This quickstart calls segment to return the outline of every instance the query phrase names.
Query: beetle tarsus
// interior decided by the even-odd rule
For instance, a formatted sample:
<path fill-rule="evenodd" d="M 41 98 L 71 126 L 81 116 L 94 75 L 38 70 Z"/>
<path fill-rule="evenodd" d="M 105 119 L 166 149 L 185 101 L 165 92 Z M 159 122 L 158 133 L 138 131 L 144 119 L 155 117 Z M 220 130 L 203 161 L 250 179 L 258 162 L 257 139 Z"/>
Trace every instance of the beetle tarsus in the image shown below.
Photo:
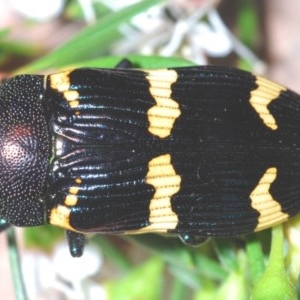
<path fill-rule="evenodd" d="M 180 240 L 185 244 L 189 246 L 196 247 L 202 244 L 208 240 L 208 239 L 209 238 L 205 237 L 194 235 L 187 233 L 180 233 L 179 236 Z"/>
<path fill-rule="evenodd" d="M 126 59 L 122 59 L 116 66 L 116 68 L 133 68 L 134 66 L 132 62 L 130 60 Z"/>
<path fill-rule="evenodd" d="M 0 218 L 0 232 L 4 231 L 10 227 L 12 225 L 9 223 L 4 219 Z"/>
<path fill-rule="evenodd" d="M 66 233 L 70 252 L 73 257 L 78 257 L 82 256 L 84 249 L 85 242 L 85 238 L 83 234 L 67 230 Z"/>

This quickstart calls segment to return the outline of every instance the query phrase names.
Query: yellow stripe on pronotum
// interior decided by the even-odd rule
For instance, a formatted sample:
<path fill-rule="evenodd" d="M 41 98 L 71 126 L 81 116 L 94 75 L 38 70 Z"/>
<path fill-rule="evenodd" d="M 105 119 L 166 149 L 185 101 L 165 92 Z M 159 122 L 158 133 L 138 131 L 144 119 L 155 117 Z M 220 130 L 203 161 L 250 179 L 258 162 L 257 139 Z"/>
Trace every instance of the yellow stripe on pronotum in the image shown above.
<path fill-rule="evenodd" d="M 254 209 L 260 213 L 260 215 L 258 218 L 258 224 L 254 231 L 258 231 L 288 220 L 289 215 L 283 212 L 282 211 L 280 203 L 274 199 L 270 192 L 270 188 L 272 184 L 275 180 L 277 175 L 277 168 L 273 167 L 272 168 L 268 168 L 251 194 L 250 193 L 251 204 Z"/>
<path fill-rule="evenodd" d="M 276 121 L 271 113 L 268 108 L 268 106 L 271 102 L 279 97 L 280 93 L 286 90 L 286 88 L 282 86 L 268 80 L 264 78 L 257 76 L 256 79 L 257 88 L 251 92 L 250 103 L 263 121 L 265 125 L 275 131 L 278 127 Z"/>
<path fill-rule="evenodd" d="M 156 102 L 156 104 L 148 110 L 147 114 L 150 125 L 148 129 L 152 134 L 157 136 L 161 138 L 165 138 L 170 135 L 175 121 L 181 114 L 180 110 L 179 105 L 175 100 L 171 98 L 172 88 L 171 90 L 171 85 L 176 82 L 178 76 L 176 71 L 172 70 L 148 70 L 146 77 L 149 82 L 150 86 L 149 91 L 152 96 Z"/>

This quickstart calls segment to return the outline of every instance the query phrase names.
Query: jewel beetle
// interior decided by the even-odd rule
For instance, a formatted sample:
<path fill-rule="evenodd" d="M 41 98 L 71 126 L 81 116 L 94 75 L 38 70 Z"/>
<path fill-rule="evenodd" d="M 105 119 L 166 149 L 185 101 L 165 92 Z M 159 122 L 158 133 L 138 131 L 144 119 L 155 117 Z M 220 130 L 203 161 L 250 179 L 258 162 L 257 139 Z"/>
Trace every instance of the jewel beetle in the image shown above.
<path fill-rule="evenodd" d="M 197 244 L 200 237 L 221 236 L 234 236 L 261 230 L 285 221 L 300 211 L 300 96 L 282 86 L 247 72 L 226 67 L 204 66 L 152 70 L 134 69 L 128 61 L 112 69 L 80 68 L 49 75 L 18 75 L 2 83 L 0 91 L 0 213 L 2 230 L 10 225 L 21 226 L 37 226 L 47 223 L 64 228 L 67 233 L 71 254 L 78 257 L 82 254 L 84 246 L 84 234 L 94 232 L 109 234 L 133 234 L 153 232 L 177 234 L 187 244 Z"/>

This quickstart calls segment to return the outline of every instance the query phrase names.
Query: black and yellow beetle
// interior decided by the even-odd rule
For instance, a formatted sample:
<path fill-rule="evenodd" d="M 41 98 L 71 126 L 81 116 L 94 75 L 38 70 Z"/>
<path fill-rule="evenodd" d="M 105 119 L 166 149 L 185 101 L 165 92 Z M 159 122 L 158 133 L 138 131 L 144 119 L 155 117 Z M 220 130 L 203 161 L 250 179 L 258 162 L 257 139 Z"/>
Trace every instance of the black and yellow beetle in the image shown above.
<path fill-rule="evenodd" d="M 6 81 L 0 86 L 0 215 L 3 229 L 10 225 L 21 226 L 35 226 L 47 223 L 66 228 L 72 256 L 81 256 L 84 246 L 84 233 L 94 232 L 132 234 L 153 232 L 178 234 L 186 244 L 197 244 L 198 237 L 221 236 L 234 236 L 264 229 L 286 220 L 300 211 L 300 96 L 280 85 L 237 69 L 208 66 L 151 70 L 134 69 L 125 63 L 114 69 L 81 68 L 47 76 L 37 75 L 20 75 Z"/>

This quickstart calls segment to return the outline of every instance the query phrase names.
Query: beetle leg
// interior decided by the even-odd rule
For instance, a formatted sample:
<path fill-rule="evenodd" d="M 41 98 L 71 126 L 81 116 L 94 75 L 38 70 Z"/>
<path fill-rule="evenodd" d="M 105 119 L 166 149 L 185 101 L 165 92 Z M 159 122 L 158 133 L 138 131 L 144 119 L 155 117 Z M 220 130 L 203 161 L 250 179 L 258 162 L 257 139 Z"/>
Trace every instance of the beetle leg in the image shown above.
<path fill-rule="evenodd" d="M 5 219 L 1 218 L 0 219 L 0 232 L 4 231 L 5 230 L 9 227 L 12 225 L 8 223 Z"/>
<path fill-rule="evenodd" d="M 122 59 L 116 66 L 115 68 L 133 68 L 134 66 L 132 62 L 130 60 L 126 59 Z"/>
<path fill-rule="evenodd" d="M 187 233 L 180 233 L 179 236 L 180 240 L 185 244 L 189 246 L 197 247 L 198 246 L 202 244 L 208 240 L 208 238 L 206 237 L 199 236 Z"/>
<path fill-rule="evenodd" d="M 70 252 L 73 257 L 78 257 L 82 256 L 84 250 L 85 240 L 84 234 L 66 230 L 67 239 L 69 247 Z"/>

